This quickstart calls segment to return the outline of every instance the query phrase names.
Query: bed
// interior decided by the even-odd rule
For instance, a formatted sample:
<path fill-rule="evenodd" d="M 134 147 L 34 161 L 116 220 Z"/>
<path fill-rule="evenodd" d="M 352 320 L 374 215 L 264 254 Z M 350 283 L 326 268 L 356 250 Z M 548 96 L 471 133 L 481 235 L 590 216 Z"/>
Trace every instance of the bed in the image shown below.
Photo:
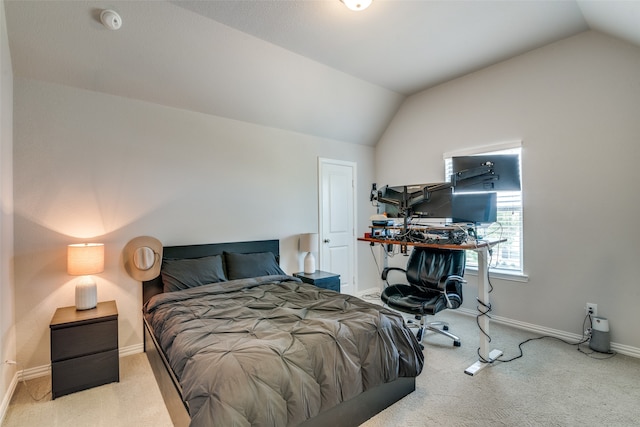
<path fill-rule="evenodd" d="M 323 426 L 356 426 L 415 390 L 415 377 L 420 374 L 424 361 L 419 345 L 399 314 L 351 296 L 312 286 L 285 274 L 279 267 L 279 240 L 164 247 L 161 275 L 155 279 L 143 282 L 143 313 L 145 350 L 173 423 L 177 426 Z"/>

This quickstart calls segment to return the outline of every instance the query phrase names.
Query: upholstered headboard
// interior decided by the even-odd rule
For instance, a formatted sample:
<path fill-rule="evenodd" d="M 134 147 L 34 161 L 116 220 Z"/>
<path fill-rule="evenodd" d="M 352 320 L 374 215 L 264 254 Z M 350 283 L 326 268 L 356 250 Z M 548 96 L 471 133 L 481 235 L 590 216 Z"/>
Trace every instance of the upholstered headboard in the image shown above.
<path fill-rule="evenodd" d="M 261 241 L 233 242 L 223 243 L 163 247 L 163 259 L 171 260 L 180 259 L 191 259 L 223 254 L 225 252 L 246 254 L 250 253 L 267 252 L 272 252 L 279 261 L 279 240 L 263 240 Z M 143 304 L 153 296 L 163 292 L 163 287 L 162 276 L 158 276 L 157 278 L 147 281 L 142 282 L 143 288 Z"/>

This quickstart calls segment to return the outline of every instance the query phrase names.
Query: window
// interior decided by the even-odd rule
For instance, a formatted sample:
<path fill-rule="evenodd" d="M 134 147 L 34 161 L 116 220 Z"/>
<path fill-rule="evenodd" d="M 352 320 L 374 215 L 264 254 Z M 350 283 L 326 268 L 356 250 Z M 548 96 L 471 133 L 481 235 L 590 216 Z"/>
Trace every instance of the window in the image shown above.
<path fill-rule="evenodd" d="M 523 257 L 522 253 L 523 243 L 523 224 L 522 191 L 502 191 L 497 193 L 497 222 L 486 228 L 479 230 L 477 235 L 493 239 L 506 238 L 506 242 L 501 244 L 494 249 L 491 259 L 491 270 L 500 270 L 507 274 L 523 275 Z M 445 178 L 448 182 L 452 173 L 452 157 L 474 155 L 499 154 L 516 154 L 521 157 L 521 144 L 519 140 L 518 142 L 483 148 L 476 150 L 469 150 L 457 152 L 445 153 L 444 157 L 445 165 Z M 477 254 L 473 251 L 467 251 L 467 267 L 477 268 Z"/>

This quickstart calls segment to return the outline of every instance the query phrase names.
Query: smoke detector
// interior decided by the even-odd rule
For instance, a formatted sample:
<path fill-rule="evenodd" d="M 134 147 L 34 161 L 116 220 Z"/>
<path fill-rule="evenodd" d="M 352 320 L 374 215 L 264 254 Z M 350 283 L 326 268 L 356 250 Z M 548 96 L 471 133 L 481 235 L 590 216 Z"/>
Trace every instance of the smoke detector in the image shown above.
<path fill-rule="evenodd" d="M 121 27 L 122 23 L 122 19 L 118 13 L 112 10 L 103 10 L 100 14 L 100 20 L 104 26 L 111 30 L 117 30 Z"/>

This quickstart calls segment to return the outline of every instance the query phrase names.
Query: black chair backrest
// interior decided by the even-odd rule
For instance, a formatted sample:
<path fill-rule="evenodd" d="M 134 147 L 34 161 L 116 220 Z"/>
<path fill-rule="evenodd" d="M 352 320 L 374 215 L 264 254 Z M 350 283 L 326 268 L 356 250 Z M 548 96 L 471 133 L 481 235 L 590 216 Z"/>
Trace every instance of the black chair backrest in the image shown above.
<path fill-rule="evenodd" d="M 409 283 L 415 286 L 436 290 L 444 290 L 439 288 L 440 279 L 446 277 L 453 275 L 463 276 L 464 274 L 466 256 L 464 250 L 455 250 L 437 249 L 418 247 L 414 248 L 407 263 L 406 272 L 406 276 Z"/>

